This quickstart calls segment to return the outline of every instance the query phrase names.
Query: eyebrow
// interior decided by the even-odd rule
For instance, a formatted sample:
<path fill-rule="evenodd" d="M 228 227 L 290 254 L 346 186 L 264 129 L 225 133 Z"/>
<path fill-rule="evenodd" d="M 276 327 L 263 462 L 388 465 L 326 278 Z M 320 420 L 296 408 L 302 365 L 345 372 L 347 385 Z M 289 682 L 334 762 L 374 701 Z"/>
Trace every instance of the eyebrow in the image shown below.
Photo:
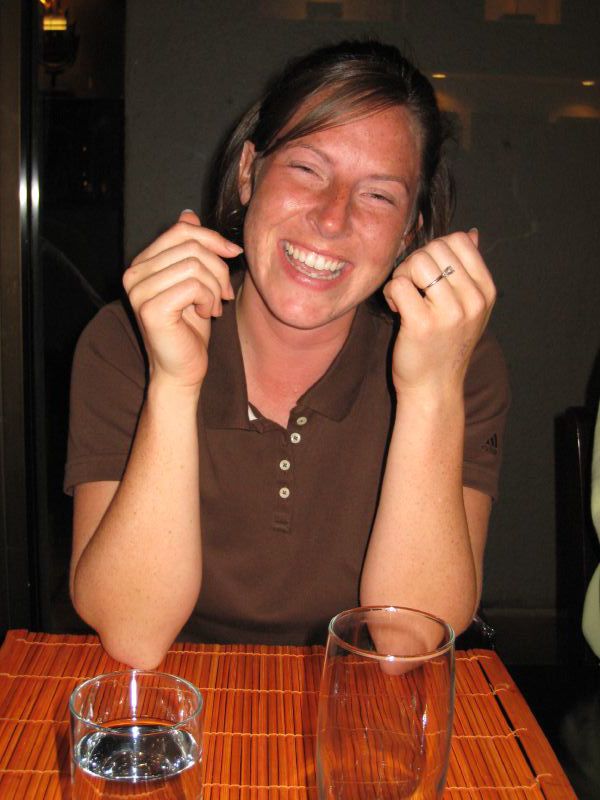
<path fill-rule="evenodd" d="M 287 150 L 296 147 L 300 147 L 312 151 L 329 164 L 333 163 L 331 158 L 322 150 L 310 144 L 297 140 L 292 140 L 284 145 L 283 150 Z M 395 182 L 400 183 L 408 193 L 409 190 L 408 183 L 404 177 L 391 174 L 372 174 L 366 177 L 370 180 L 375 180 Z"/>

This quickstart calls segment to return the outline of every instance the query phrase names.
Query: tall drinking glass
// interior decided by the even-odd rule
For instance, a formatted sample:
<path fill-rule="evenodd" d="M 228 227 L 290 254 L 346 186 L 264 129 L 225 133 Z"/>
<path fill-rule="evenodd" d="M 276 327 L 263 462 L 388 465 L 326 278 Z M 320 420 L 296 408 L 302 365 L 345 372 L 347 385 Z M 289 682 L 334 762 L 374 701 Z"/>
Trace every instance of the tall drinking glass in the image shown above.
<path fill-rule="evenodd" d="M 150 800 L 200 800 L 202 793 L 201 767 L 203 702 L 199 691 L 190 682 L 174 676 L 156 672 L 133 670 L 100 675 L 77 686 L 70 697 L 71 743 L 72 766 L 71 773 L 73 800 L 128 797 Z"/>
<path fill-rule="evenodd" d="M 432 800 L 440 797 L 444 787 L 449 754 L 454 702 L 454 634 L 451 627 L 436 617 L 412 609 L 393 607 L 365 607 L 342 612 L 331 620 L 319 697 L 317 748 L 317 775 L 320 800 L 397 800 L 401 798 Z"/>

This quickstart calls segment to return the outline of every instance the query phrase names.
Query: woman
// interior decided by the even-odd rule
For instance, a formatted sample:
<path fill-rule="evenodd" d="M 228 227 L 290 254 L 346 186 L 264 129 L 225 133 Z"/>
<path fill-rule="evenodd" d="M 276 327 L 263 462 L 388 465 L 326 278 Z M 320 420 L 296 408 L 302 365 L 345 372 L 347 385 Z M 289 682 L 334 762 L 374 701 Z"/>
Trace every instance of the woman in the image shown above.
<path fill-rule="evenodd" d="M 214 231 L 189 211 L 133 261 L 123 279 L 143 342 L 148 368 L 121 307 L 106 307 L 82 336 L 75 359 L 67 488 L 74 487 L 74 532 L 70 590 L 76 609 L 97 630 L 111 655 L 137 667 L 155 667 L 177 635 L 204 640 L 301 644 L 323 640 L 328 619 L 346 606 L 383 603 L 419 607 L 444 617 L 460 632 L 469 622 L 480 598 L 483 555 L 507 400 L 505 371 L 495 343 L 483 332 L 496 297 L 492 279 L 477 249 L 477 231 L 445 235 L 451 206 L 451 186 L 442 156 L 444 131 L 430 83 L 392 47 L 374 42 L 347 42 L 321 49 L 291 65 L 236 127 L 223 159 Z M 383 286 L 387 315 L 366 301 Z M 228 260 L 239 257 L 246 270 L 230 278 Z"/>

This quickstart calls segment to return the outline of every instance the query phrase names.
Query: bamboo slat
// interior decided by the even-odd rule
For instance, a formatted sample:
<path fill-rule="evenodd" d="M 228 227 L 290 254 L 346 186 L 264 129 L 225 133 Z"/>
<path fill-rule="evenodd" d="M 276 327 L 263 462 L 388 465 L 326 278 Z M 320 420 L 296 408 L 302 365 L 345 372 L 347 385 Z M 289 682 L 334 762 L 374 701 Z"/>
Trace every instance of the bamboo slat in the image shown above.
<path fill-rule="evenodd" d="M 315 759 L 317 701 L 323 655 L 322 648 L 307 648 L 225 645 L 202 645 L 175 643 L 159 669 L 187 678 L 201 690 L 205 701 L 204 766 L 204 800 L 316 800 Z M 85 678 L 125 667 L 107 656 L 96 637 L 39 634 L 18 630 L 9 632 L 0 650 L 0 798 L 33 798 L 41 800 L 66 800 L 70 797 L 68 711 L 68 697 L 75 686 Z M 569 800 L 576 797 L 541 729 L 497 654 L 484 650 L 457 652 L 455 716 L 451 754 L 444 800 L 534 800 Z"/>

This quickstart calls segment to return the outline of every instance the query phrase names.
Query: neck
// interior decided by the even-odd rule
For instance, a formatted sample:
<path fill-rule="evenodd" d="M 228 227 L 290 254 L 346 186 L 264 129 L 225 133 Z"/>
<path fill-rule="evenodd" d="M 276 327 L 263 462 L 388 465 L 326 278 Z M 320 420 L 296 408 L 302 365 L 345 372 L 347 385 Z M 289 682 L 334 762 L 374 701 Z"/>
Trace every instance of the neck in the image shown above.
<path fill-rule="evenodd" d="M 326 371 L 345 343 L 352 323 L 353 315 L 348 315 L 311 331 L 293 327 L 278 319 L 272 314 L 257 291 L 250 275 L 246 273 L 236 301 L 237 320 L 249 400 L 261 413 L 285 427 L 291 410 L 299 399 Z"/>

